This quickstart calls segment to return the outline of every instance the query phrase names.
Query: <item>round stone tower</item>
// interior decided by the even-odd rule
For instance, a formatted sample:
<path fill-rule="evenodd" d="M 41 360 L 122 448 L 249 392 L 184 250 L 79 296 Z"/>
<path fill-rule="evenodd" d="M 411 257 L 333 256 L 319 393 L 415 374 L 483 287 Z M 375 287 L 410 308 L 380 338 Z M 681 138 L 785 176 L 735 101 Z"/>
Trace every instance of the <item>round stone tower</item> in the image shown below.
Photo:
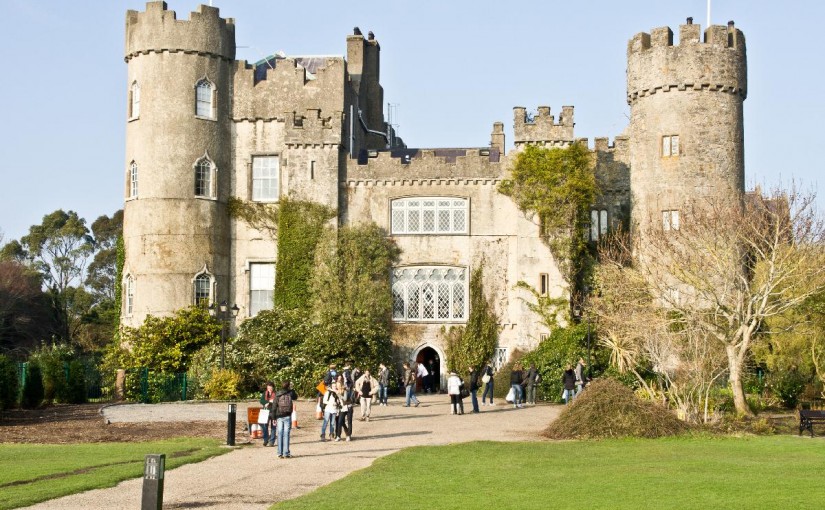
<path fill-rule="evenodd" d="M 174 11 L 168 11 L 165 2 L 149 2 L 145 12 L 127 11 L 125 58 L 128 67 L 128 89 L 129 93 L 126 138 L 124 229 L 125 259 L 123 285 L 123 323 L 132 326 L 140 325 L 147 314 L 166 315 L 196 302 L 206 303 L 228 299 L 229 253 L 229 220 L 226 203 L 230 194 L 231 90 L 235 53 L 234 21 L 219 17 L 218 9 L 202 5 L 187 21 L 177 21 Z"/>
<path fill-rule="evenodd" d="M 673 32 L 666 27 L 638 34 L 628 42 L 627 99 L 631 108 L 630 135 L 630 164 L 633 222 L 642 233 L 652 220 L 666 228 L 678 228 L 683 207 L 689 201 L 706 198 L 739 198 L 744 191 L 743 103 L 747 92 L 747 76 L 745 38 L 732 22 L 725 26 L 711 26 L 702 34 L 690 17 L 680 28 L 678 45 L 673 45 Z"/>

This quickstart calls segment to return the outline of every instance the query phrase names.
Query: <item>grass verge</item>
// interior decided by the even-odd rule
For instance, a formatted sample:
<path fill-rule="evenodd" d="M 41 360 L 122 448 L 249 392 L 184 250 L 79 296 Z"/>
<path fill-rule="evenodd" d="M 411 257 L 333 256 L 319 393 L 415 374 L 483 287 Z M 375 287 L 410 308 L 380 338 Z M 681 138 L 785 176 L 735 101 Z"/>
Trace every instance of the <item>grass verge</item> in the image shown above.
<path fill-rule="evenodd" d="M 595 508 L 628 509 L 663 508 L 697 509 L 722 508 L 802 508 L 812 501 L 825 501 L 825 488 L 821 475 L 825 470 L 825 440 L 783 436 L 766 437 L 683 437 L 649 440 L 632 439 L 622 440 L 521 443 L 478 442 L 438 447 L 414 447 L 377 460 L 373 465 L 297 499 L 274 505 L 275 509 L 302 509 L 335 508 L 342 501 L 359 501 L 359 508 L 451 509 L 476 508 Z"/>
<path fill-rule="evenodd" d="M 66 445 L 38 444 L 0 444 L 0 510 L 21 507 L 67 495 L 98 488 L 111 487 L 121 481 L 142 476 L 145 454 L 166 453 L 166 470 L 190 463 L 196 462 L 231 451 L 220 447 L 220 442 L 214 439 L 194 438 L 182 438 L 161 441 L 130 443 L 99 443 Z"/>

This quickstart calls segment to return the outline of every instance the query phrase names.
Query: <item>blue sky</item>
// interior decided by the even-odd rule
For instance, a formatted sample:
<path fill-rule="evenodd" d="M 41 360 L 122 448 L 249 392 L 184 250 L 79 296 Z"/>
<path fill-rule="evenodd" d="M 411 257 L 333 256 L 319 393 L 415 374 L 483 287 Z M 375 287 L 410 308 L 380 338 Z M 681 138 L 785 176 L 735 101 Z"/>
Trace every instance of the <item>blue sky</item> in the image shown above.
<path fill-rule="evenodd" d="M 626 43 L 635 33 L 666 25 L 676 29 L 689 16 L 706 28 L 706 0 L 651 0 L 536 2 L 520 1 L 314 1 L 214 0 L 223 17 L 236 18 L 237 58 L 253 61 L 282 49 L 287 54 L 345 54 L 345 38 L 355 26 L 374 31 L 381 45 L 381 79 L 387 101 L 397 105 L 399 133 L 411 147 L 486 146 L 494 121 L 504 121 L 512 145 L 512 107 L 549 105 L 556 114 L 563 105 L 574 105 L 577 137 L 616 136 L 625 128 L 629 112 L 625 99 Z M 68 1 L 0 0 L 4 28 L 0 33 L 0 59 L 4 64 L 0 87 L 4 107 L 0 111 L 0 225 L 7 241 L 21 237 L 46 214 L 59 208 L 75 210 L 89 222 L 122 207 L 127 83 L 123 51 L 125 10 L 144 10 L 145 2 L 132 0 Z M 825 16 L 825 2 L 810 0 L 767 1 L 713 0 L 712 19 L 716 25 L 732 20 L 746 34 L 750 85 L 745 105 L 746 175 L 748 185 L 798 182 L 816 191 L 824 165 L 816 150 L 822 138 L 825 109 L 821 24 Z M 200 1 L 174 0 L 167 3 L 184 20 Z"/>

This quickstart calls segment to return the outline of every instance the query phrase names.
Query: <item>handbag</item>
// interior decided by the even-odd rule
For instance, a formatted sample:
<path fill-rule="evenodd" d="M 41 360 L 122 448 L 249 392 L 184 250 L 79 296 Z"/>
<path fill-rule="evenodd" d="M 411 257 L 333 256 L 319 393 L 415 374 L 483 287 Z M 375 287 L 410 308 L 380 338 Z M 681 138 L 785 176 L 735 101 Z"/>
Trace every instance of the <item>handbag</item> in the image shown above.
<path fill-rule="evenodd" d="M 505 399 L 508 402 L 513 403 L 515 398 L 515 392 L 513 388 L 511 387 Z"/>
<path fill-rule="evenodd" d="M 316 405 L 316 419 L 318 420 L 322 420 L 324 416 L 324 413 L 321 405 L 320 402 Z"/>
<path fill-rule="evenodd" d="M 484 374 L 482 377 L 482 382 L 486 384 L 490 382 L 491 376 L 488 374 Z"/>
<path fill-rule="evenodd" d="M 268 409 L 262 409 L 259 413 L 257 423 L 260 424 L 264 425 L 268 423 L 269 422 L 270 410 Z"/>

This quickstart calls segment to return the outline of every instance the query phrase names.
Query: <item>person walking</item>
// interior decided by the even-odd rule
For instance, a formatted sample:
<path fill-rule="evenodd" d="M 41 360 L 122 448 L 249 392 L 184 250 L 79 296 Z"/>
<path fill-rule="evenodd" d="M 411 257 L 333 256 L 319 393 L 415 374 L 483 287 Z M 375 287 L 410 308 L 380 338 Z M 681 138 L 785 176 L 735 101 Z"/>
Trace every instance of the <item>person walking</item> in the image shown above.
<path fill-rule="evenodd" d="M 403 365 L 403 379 L 406 391 L 406 400 L 405 407 L 410 407 L 411 401 L 415 401 L 415 406 L 418 407 L 420 403 L 415 394 L 416 376 L 416 371 L 412 369 L 409 363 L 405 362 Z"/>
<path fill-rule="evenodd" d="M 371 405 L 373 397 L 379 390 L 379 383 L 377 379 L 371 375 L 369 369 L 365 369 L 363 374 L 355 383 L 355 390 L 360 398 L 361 414 L 360 421 L 369 421 L 371 410 Z"/>
<path fill-rule="evenodd" d="M 338 397 L 338 413 L 336 423 L 335 436 L 335 442 L 340 441 L 342 432 L 346 432 L 345 440 L 350 442 L 351 436 L 351 429 L 347 424 L 347 416 L 352 406 L 352 401 L 346 397 L 352 393 L 346 389 L 343 376 L 340 374 L 334 386 L 334 391 Z"/>
<path fill-rule="evenodd" d="M 531 363 L 529 368 L 525 375 L 526 391 L 526 403 L 529 405 L 535 405 L 535 397 L 536 387 L 538 380 L 538 372 L 535 363 Z"/>
<path fill-rule="evenodd" d="M 378 397 L 380 406 L 387 406 L 387 398 L 389 383 L 389 371 L 385 364 L 381 363 L 379 366 L 378 380 L 379 386 Z"/>
<path fill-rule="evenodd" d="M 479 375 L 475 368 L 471 366 L 468 370 L 469 374 L 469 390 L 471 398 L 472 408 L 473 408 L 472 413 L 479 413 L 479 406 L 477 398 L 477 392 L 479 388 Z"/>
<path fill-rule="evenodd" d="M 338 413 L 341 406 L 338 394 L 335 392 L 334 381 L 328 385 L 322 399 L 322 403 L 324 410 L 324 416 L 321 429 L 320 440 L 324 442 L 327 438 L 326 431 L 329 424 L 329 439 L 333 439 L 337 436 L 335 430 L 337 425 Z"/>
<path fill-rule="evenodd" d="M 495 405 L 493 400 L 494 384 L 494 371 L 491 362 L 488 362 L 486 366 L 482 372 L 482 381 L 484 384 L 484 389 L 482 397 L 482 405 L 486 405 L 485 403 L 488 393 L 490 397 L 489 405 L 491 406 Z"/>
<path fill-rule="evenodd" d="M 284 381 L 281 389 L 276 394 L 274 402 L 274 406 L 275 418 L 277 422 L 277 446 L 279 458 L 290 458 L 290 434 L 292 423 L 292 415 L 294 404 L 298 398 L 296 392 L 292 390 L 290 381 Z"/>
<path fill-rule="evenodd" d="M 563 392 L 563 398 L 566 404 L 569 404 L 571 400 L 575 397 L 574 393 L 576 380 L 572 365 L 568 363 L 564 372 L 562 376 Z"/>
<path fill-rule="evenodd" d="M 447 382 L 447 391 L 450 398 L 451 408 L 451 414 L 464 414 L 460 412 L 460 389 L 462 382 L 458 375 L 454 372 L 450 372 Z"/>
<path fill-rule="evenodd" d="M 580 357 L 574 371 L 575 377 L 575 381 L 576 389 L 575 396 L 578 396 L 581 392 L 585 384 L 585 370 L 586 364 L 584 360 Z"/>
<path fill-rule="evenodd" d="M 523 397 L 523 387 L 522 389 L 523 377 L 522 366 L 517 362 L 511 372 L 510 382 L 512 391 L 514 392 L 513 401 L 514 408 L 520 408 L 524 406 L 520 403 Z"/>
<path fill-rule="evenodd" d="M 355 380 L 353 376 L 352 362 L 347 362 L 343 368 L 341 375 L 343 378 L 343 383 L 346 391 L 343 400 L 349 404 L 344 414 L 347 421 L 347 428 L 351 436 L 353 427 L 353 419 L 355 399 L 354 388 L 354 384 Z"/>
<path fill-rule="evenodd" d="M 428 379 L 429 373 L 427 369 L 423 363 L 416 363 L 416 376 L 420 379 L 422 387 L 428 394 L 428 388 L 427 386 L 429 378 Z"/>
<path fill-rule="evenodd" d="M 269 411 L 269 417 L 265 424 L 261 424 L 262 430 L 263 446 L 274 446 L 276 435 L 276 426 L 273 415 L 274 413 L 273 405 L 276 393 L 274 387 L 274 382 L 268 381 L 265 388 L 260 398 L 260 401 L 262 408 Z"/>

